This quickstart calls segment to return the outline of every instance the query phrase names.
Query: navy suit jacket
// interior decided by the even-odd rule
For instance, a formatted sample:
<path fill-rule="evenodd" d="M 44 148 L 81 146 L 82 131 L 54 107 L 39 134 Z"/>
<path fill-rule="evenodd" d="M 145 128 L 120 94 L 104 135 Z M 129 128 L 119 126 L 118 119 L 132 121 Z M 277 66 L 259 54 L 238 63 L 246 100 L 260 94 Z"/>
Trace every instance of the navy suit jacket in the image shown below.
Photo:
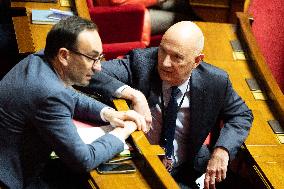
<path fill-rule="evenodd" d="M 86 144 L 82 141 L 72 120 L 73 116 L 77 118 L 93 121 L 101 121 L 100 112 L 105 105 L 77 92 L 71 88 L 66 88 L 61 80 L 52 67 L 44 59 L 43 54 L 34 54 L 27 57 L 15 66 L 0 82 L 0 169 L 0 181 L 10 188 L 22 188 L 27 187 L 39 177 L 51 152 L 54 151 L 67 166 L 76 171 L 84 172 L 92 170 L 101 163 L 106 161 L 123 150 L 123 143 L 116 137 L 110 134 L 105 135 L 90 144 Z"/>
<path fill-rule="evenodd" d="M 189 163 L 192 165 L 197 154 L 210 131 L 217 134 L 213 147 L 221 146 L 227 149 L 232 160 L 239 148 L 247 137 L 253 118 L 252 114 L 244 102 L 233 89 L 227 73 L 222 70 L 204 62 L 202 62 L 197 68 L 192 71 L 190 82 L 190 118 L 189 122 L 190 126 L 190 134 L 188 139 Z M 124 59 L 104 62 L 102 65 L 102 71 L 94 76 L 88 88 L 88 92 L 94 91 L 104 97 L 113 98 L 116 90 L 123 85 L 126 84 L 143 92 L 147 99 L 150 107 L 156 106 L 161 92 L 161 82 L 157 69 L 157 48 L 149 48 L 147 49 L 139 49 L 131 51 Z M 224 122 L 222 130 L 217 123 L 220 119 Z"/>

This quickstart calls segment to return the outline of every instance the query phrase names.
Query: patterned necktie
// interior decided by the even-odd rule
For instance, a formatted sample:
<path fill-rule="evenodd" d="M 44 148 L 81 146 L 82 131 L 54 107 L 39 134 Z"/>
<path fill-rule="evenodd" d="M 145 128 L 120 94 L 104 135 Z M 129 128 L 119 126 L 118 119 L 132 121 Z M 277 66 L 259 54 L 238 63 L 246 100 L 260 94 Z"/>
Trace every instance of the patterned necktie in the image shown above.
<path fill-rule="evenodd" d="M 172 157 L 174 148 L 173 143 L 175 132 L 177 115 L 179 107 L 178 106 L 177 100 L 177 96 L 180 91 L 177 86 L 174 86 L 170 88 L 172 89 L 171 93 L 171 96 L 167 107 L 165 110 L 165 114 L 163 122 L 163 132 L 161 140 L 161 142 L 165 149 L 165 158 L 163 159 L 163 163 L 168 171 L 170 172 L 172 170 L 173 166 L 173 161 Z"/>

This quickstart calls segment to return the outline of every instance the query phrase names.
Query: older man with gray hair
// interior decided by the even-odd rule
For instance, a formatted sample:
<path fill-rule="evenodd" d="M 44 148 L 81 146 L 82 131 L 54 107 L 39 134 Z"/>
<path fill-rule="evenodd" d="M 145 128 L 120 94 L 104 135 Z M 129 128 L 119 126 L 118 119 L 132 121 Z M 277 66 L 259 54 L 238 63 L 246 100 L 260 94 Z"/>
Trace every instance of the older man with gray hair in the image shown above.
<path fill-rule="evenodd" d="M 226 72 L 207 63 L 203 62 L 204 54 L 202 54 L 204 43 L 203 33 L 195 23 L 188 21 L 184 21 L 171 26 L 164 35 L 158 48 L 139 49 L 131 51 L 124 59 L 113 60 L 103 63 L 101 72 L 93 76 L 89 86 L 85 90 L 91 92 L 96 92 L 109 99 L 119 97 L 131 100 L 133 109 L 145 116 L 148 125 L 152 129 L 146 134 L 152 144 L 159 144 L 165 147 L 166 155 L 163 162 L 172 175 L 182 188 L 194 188 L 195 180 L 205 172 L 204 188 L 215 188 L 215 183 L 220 182 L 226 178 L 228 162 L 234 158 L 239 148 L 247 137 L 253 118 L 252 113 L 241 98 L 234 90 Z M 210 131 L 215 139 L 208 145 L 203 144 Z M 220 129 L 219 119 L 224 123 Z"/>

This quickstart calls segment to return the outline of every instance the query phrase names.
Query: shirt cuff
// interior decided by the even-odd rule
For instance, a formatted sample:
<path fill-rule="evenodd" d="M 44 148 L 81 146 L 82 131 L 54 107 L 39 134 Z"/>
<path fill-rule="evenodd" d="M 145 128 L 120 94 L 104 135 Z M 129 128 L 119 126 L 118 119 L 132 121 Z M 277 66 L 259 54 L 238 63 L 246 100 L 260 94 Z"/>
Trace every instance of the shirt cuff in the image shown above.
<path fill-rule="evenodd" d="M 123 136 L 121 136 L 118 134 L 112 131 L 111 131 L 108 133 L 118 138 L 119 140 L 125 144 L 126 144 Z"/>
<path fill-rule="evenodd" d="M 114 92 L 115 97 L 120 98 L 121 98 L 122 94 L 122 91 L 130 86 L 126 85 L 124 85 L 120 87 L 115 91 L 115 94 Z"/>
<path fill-rule="evenodd" d="M 115 110 L 113 108 L 109 107 L 105 107 L 100 111 L 100 115 L 101 119 L 105 122 L 108 122 L 104 117 L 103 115 L 104 111 L 108 110 L 106 109 L 110 109 Z"/>

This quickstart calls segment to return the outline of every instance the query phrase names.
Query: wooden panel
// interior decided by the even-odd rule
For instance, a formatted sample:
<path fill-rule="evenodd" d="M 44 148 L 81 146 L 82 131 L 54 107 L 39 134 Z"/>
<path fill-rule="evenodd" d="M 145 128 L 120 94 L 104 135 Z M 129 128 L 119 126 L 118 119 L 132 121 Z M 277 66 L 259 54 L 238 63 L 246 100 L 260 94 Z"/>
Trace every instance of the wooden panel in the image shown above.
<path fill-rule="evenodd" d="M 78 16 L 79 16 L 86 19 L 91 20 L 87 5 L 86 0 L 75 0 L 75 4 Z"/>
<path fill-rule="evenodd" d="M 284 145 L 280 143 L 267 121 L 273 119 L 284 118 L 282 113 L 283 105 L 283 94 L 280 93 L 280 90 L 272 76 L 270 71 L 267 66 L 259 56 L 263 57 L 258 50 L 253 50 L 253 61 L 249 60 L 241 61 L 234 61 L 232 54 L 232 50 L 229 41 L 238 38 L 236 29 L 229 24 L 225 24 L 198 22 L 197 25 L 199 25 L 205 36 L 205 47 L 204 52 L 206 61 L 227 71 L 231 79 L 233 86 L 240 96 L 244 99 L 246 103 L 252 111 L 254 116 L 254 121 L 250 132 L 245 144 L 246 148 L 256 164 L 247 164 L 254 172 L 258 180 L 257 184 L 253 184 L 259 188 L 283 188 L 284 168 L 284 161 L 279 158 L 284 156 Z M 262 92 L 268 96 L 268 100 L 257 100 L 253 97 L 252 93 L 246 83 L 244 78 L 255 78 L 262 89 Z M 255 44 L 251 44 L 252 36 L 248 36 L 244 42 L 249 43 L 249 48 L 254 48 Z M 270 81 L 273 85 L 269 86 Z"/>
<path fill-rule="evenodd" d="M 279 144 L 275 146 L 264 146 L 261 148 L 260 148 L 257 146 L 247 146 L 247 150 L 248 148 L 252 157 L 270 157 L 275 159 L 272 161 L 284 161 L 283 156 L 284 158 L 284 146 L 280 144 Z"/>
<path fill-rule="evenodd" d="M 18 47 L 19 53 L 34 52 L 35 52 L 35 49 L 31 32 L 31 29 L 29 20 L 30 19 L 26 16 L 22 17 L 13 17 L 12 19 L 14 24 L 14 28 L 16 36 L 17 43 Z M 24 31 L 26 32 L 23 32 Z"/>
<path fill-rule="evenodd" d="M 234 23 L 238 22 L 236 17 L 235 12 L 239 11 L 243 11 L 244 4 L 245 0 L 189 0 L 189 2 L 196 15 L 198 15 L 203 20 L 207 22 L 221 22 Z"/>
<path fill-rule="evenodd" d="M 262 119 L 262 115 L 261 110 L 252 108 L 253 113 L 254 115 L 254 119 L 252 127 L 248 137 L 245 142 L 246 146 L 260 146 L 260 150 L 263 146 L 275 146 L 279 145 L 278 139 L 277 138 L 266 121 Z"/>
<path fill-rule="evenodd" d="M 237 15 L 239 19 L 239 36 L 242 41 L 247 47 L 247 52 L 251 59 L 249 62 L 251 68 L 254 72 L 254 75 L 263 92 L 268 96 L 268 100 L 264 101 L 249 101 L 249 106 L 252 108 L 255 118 L 252 129 L 248 138 L 245 143 L 248 151 L 255 162 L 254 169 L 262 181 L 265 188 L 277 188 L 281 189 L 284 188 L 284 162 L 283 158 L 284 154 L 284 145 L 280 143 L 276 135 L 272 130 L 267 122 L 268 120 L 277 119 L 283 127 L 284 121 L 284 98 L 283 94 L 272 75 L 270 70 L 263 56 L 260 51 L 252 32 L 250 24 L 249 15 L 242 13 L 238 13 Z"/>
<path fill-rule="evenodd" d="M 26 9 L 26 15 L 28 16 L 22 17 L 13 17 L 13 23 L 15 31 L 18 47 L 20 53 L 33 53 L 37 51 L 42 50 L 45 46 L 46 38 L 47 34 L 51 28 L 52 26 L 53 25 L 48 25 L 32 24 L 31 21 L 31 13 L 32 9 L 48 9 L 52 8 L 64 10 L 70 10 L 70 8 L 68 7 L 61 7 L 59 1 L 56 3 L 49 3 L 27 2 L 11 2 L 11 6 L 12 8 L 21 7 Z"/>
<path fill-rule="evenodd" d="M 47 3 L 31 2 L 11 2 L 11 6 L 12 8 L 15 7 L 23 7 L 31 9 L 48 9 L 52 8 L 66 10 L 70 9 L 67 7 L 61 7 L 60 4 L 59 0 L 58 1 L 57 3 Z"/>
<path fill-rule="evenodd" d="M 213 0 L 215 1 L 209 0 L 189 0 L 190 2 L 190 4 L 194 11 L 196 15 L 197 15 L 205 21 L 210 22 L 229 22 L 229 17 L 230 13 L 229 11 L 230 9 L 230 5 L 229 0 Z"/>
<path fill-rule="evenodd" d="M 189 0 L 191 5 L 197 5 L 207 7 L 205 6 L 210 7 L 218 7 L 229 8 L 229 3 L 230 3 L 229 1 L 231 0 Z"/>
<path fill-rule="evenodd" d="M 282 153 L 282 157 L 276 158 L 278 157 L 273 157 L 269 156 L 265 157 L 254 157 L 255 162 L 257 163 L 258 167 L 262 167 L 261 168 L 262 173 L 265 173 L 265 177 L 269 180 L 269 184 L 271 184 L 273 188 L 277 188 L 282 189 L 284 188 L 284 181 L 283 177 L 284 173 L 284 164 L 283 155 Z"/>
<path fill-rule="evenodd" d="M 231 24 L 212 23 L 200 22 L 196 22 L 196 24 L 200 27 L 204 34 L 205 38 L 205 48 L 204 46 L 205 61 L 206 61 L 210 62 L 215 60 L 220 61 L 233 61 L 231 46 L 228 39 L 234 39 L 233 37 L 234 35 L 236 39 L 236 35 L 234 33 L 234 29 Z M 219 35 L 221 34 L 222 36 Z"/>
<path fill-rule="evenodd" d="M 284 124 L 284 96 L 278 85 L 269 68 L 262 54 L 261 53 L 256 41 L 252 33 L 251 27 L 249 19 L 249 15 L 244 14 L 239 12 L 237 15 L 240 21 L 240 26 L 243 39 L 248 46 L 250 57 L 251 55 L 253 65 L 255 68 L 258 74 L 258 78 L 262 84 L 266 89 L 269 97 L 272 101 L 278 114 L 279 114 L 279 118 L 283 126 Z"/>
<path fill-rule="evenodd" d="M 139 157 L 136 156 L 133 160 L 137 168 L 137 172 L 130 174 L 120 174 L 110 175 L 98 174 L 96 170 L 90 172 L 91 178 L 90 182 L 93 188 L 101 188 L 106 189 L 110 188 L 123 189 L 142 188 L 140 189 L 153 188 L 159 188 L 163 189 L 165 188 L 172 189 L 179 188 L 177 184 L 165 168 L 158 156 L 159 155 L 163 155 L 164 153 L 160 146 L 156 145 L 151 145 L 147 139 L 142 131 L 136 131 L 131 134 L 131 138 L 137 151 L 139 152 Z M 126 100 L 118 99 L 113 101 L 117 110 L 122 111 L 129 110 L 128 106 L 125 101 Z"/>

